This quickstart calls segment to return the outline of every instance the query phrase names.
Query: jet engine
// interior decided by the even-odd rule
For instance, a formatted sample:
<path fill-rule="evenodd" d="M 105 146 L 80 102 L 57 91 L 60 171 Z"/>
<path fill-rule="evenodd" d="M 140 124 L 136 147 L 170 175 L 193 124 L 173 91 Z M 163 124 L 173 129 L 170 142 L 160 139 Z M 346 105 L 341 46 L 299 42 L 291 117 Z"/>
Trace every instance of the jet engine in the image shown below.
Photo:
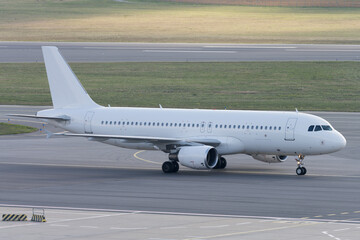
<path fill-rule="evenodd" d="M 255 155 L 250 155 L 255 159 L 263 162 L 270 163 L 277 163 L 286 161 L 288 157 L 285 155 L 271 155 L 257 154 L 253 154 Z"/>
<path fill-rule="evenodd" d="M 218 161 L 218 154 L 216 149 L 210 146 L 209 146 L 203 145 L 205 146 L 191 146 L 181 147 L 179 151 L 178 152 L 173 154 L 169 154 L 169 159 L 173 161 L 179 161 L 181 165 L 191 168 L 196 169 L 211 169 L 215 167 Z"/>

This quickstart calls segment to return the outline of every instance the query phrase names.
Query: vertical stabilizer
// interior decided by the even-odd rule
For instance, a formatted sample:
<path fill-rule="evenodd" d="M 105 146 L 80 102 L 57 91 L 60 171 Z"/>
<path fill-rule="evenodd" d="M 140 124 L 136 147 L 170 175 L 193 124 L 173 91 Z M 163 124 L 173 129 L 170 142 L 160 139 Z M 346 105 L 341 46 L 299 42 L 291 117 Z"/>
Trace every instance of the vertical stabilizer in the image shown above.
<path fill-rule="evenodd" d="M 54 108 L 66 108 L 89 107 L 96 107 L 98 106 L 90 97 L 79 81 L 76 76 L 71 69 L 59 52 L 58 48 L 53 46 L 43 46 L 42 48 L 48 80 L 50 88 L 51 95 Z"/>

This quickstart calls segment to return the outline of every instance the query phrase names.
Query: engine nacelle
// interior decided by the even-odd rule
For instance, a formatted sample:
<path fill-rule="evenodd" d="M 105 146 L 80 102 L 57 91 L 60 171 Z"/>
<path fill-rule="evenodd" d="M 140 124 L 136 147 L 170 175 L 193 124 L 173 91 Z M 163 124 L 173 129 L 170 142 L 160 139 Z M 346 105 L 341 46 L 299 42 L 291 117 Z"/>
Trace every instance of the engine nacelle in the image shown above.
<path fill-rule="evenodd" d="M 259 154 L 255 154 L 251 156 L 257 160 L 268 163 L 277 163 L 286 161 L 288 157 L 284 155 L 269 155 Z"/>
<path fill-rule="evenodd" d="M 216 149 L 210 146 L 187 146 L 185 147 L 181 147 L 179 151 L 175 154 L 169 154 L 169 159 L 175 161 L 179 161 L 181 165 L 191 168 L 196 169 L 211 169 L 215 167 L 218 161 L 218 154 Z"/>

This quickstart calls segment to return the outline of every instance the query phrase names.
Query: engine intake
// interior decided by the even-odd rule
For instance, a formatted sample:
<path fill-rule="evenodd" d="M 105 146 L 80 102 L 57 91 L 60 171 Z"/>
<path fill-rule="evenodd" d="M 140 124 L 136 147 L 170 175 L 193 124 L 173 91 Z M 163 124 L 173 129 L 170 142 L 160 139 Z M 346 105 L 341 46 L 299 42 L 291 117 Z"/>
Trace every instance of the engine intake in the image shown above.
<path fill-rule="evenodd" d="M 257 160 L 264 162 L 271 163 L 277 163 L 286 161 L 288 157 L 284 155 L 271 155 L 257 154 L 253 154 L 252 157 Z"/>
<path fill-rule="evenodd" d="M 211 169 L 215 167 L 218 161 L 218 154 L 216 149 L 210 146 L 187 146 L 185 147 L 181 147 L 179 151 L 175 154 L 169 154 L 169 159 L 175 161 L 179 161 L 181 165 L 191 168 L 196 169 Z"/>

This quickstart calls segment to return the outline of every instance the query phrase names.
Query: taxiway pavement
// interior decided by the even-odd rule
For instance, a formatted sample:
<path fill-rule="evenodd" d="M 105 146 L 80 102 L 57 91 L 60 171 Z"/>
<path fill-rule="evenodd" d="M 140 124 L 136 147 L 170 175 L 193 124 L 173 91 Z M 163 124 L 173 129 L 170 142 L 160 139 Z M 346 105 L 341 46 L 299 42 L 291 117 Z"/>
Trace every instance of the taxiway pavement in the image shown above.
<path fill-rule="evenodd" d="M 226 170 L 197 171 L 182 167 L 178 174 L 162 174 L 161 163 L 167 159 L 166 154 L 156 151 L 140 151 L 124 149 L 78 138 L 67 138 L 61 137 L 46 139 L 45 134 L 39 131 L 32 134 L 0 137 L 0 204 L 19 204 L 45 206 L 98 208 L 103 209 L 118 209 L 140 211 L 154 211 L 188 213 L 197 213 L 313 219 L 325 219 L 355 221 L 360 220 L 360 168 L 358 162 L 360 137 L 360 113 L 328 113 L 320 112 L 315 114 L 327 118 L 347 139 L 347 147 L 339 152 L 327 155 L 306 157 L 305 161 L 308 171 L 306 176 L 295 175 L 296 162 L 291 157 L 286 163 L 269 165 L 255 160 L 248 156 L 236 155 L 227 157 L 228 165 Z M 3 122 L 8 120 L 3 114 L 16 112 L 30 114 L 47 107 L 0 106 L 0 118 Z M 28 124 L 42 128 L 42 124 L 32 121 Z M 14 117 L 9 122 L 17 122 Z"/>
<path fill-rule="evenodd" d="M 59 48 L 68 62 L 226 62 L 249 61 L 360 61 L 360 45 L 342 45 L 306 44 L 211 44 L 161 43 L 104 43 L 38 42 L 0 42 L 0 62 L 43 62 L 41 50 L 41 46 L 47 45 L 60 47 Z"/>
<path fill-rule="evenodd" d="M 30 240 L 45 239 L 120 239 L 174 240 L 179 239 L 186 240 L 209 239 L 241 239 L 258 240 L 269 239 L 286 240 L 290 239 L 301 240 L 305 237 L 312 239 L 355 239 L 360 233 L 359 223 L 309 220 L 268 218 L 252 218 L 232 216 L 174 214 L 132 211 L 69 209 L 48 208 L 44 210 L 47 223 L 25 222 L 0 222 L 0 239 L 26 239 Z M 27 214 L 29 219 L 32 215 L 31 207 L 5 207 L 0 205 L 0 213 Z M 42 213 L 41 209 L 36 209 L 37 214 Z"/>

